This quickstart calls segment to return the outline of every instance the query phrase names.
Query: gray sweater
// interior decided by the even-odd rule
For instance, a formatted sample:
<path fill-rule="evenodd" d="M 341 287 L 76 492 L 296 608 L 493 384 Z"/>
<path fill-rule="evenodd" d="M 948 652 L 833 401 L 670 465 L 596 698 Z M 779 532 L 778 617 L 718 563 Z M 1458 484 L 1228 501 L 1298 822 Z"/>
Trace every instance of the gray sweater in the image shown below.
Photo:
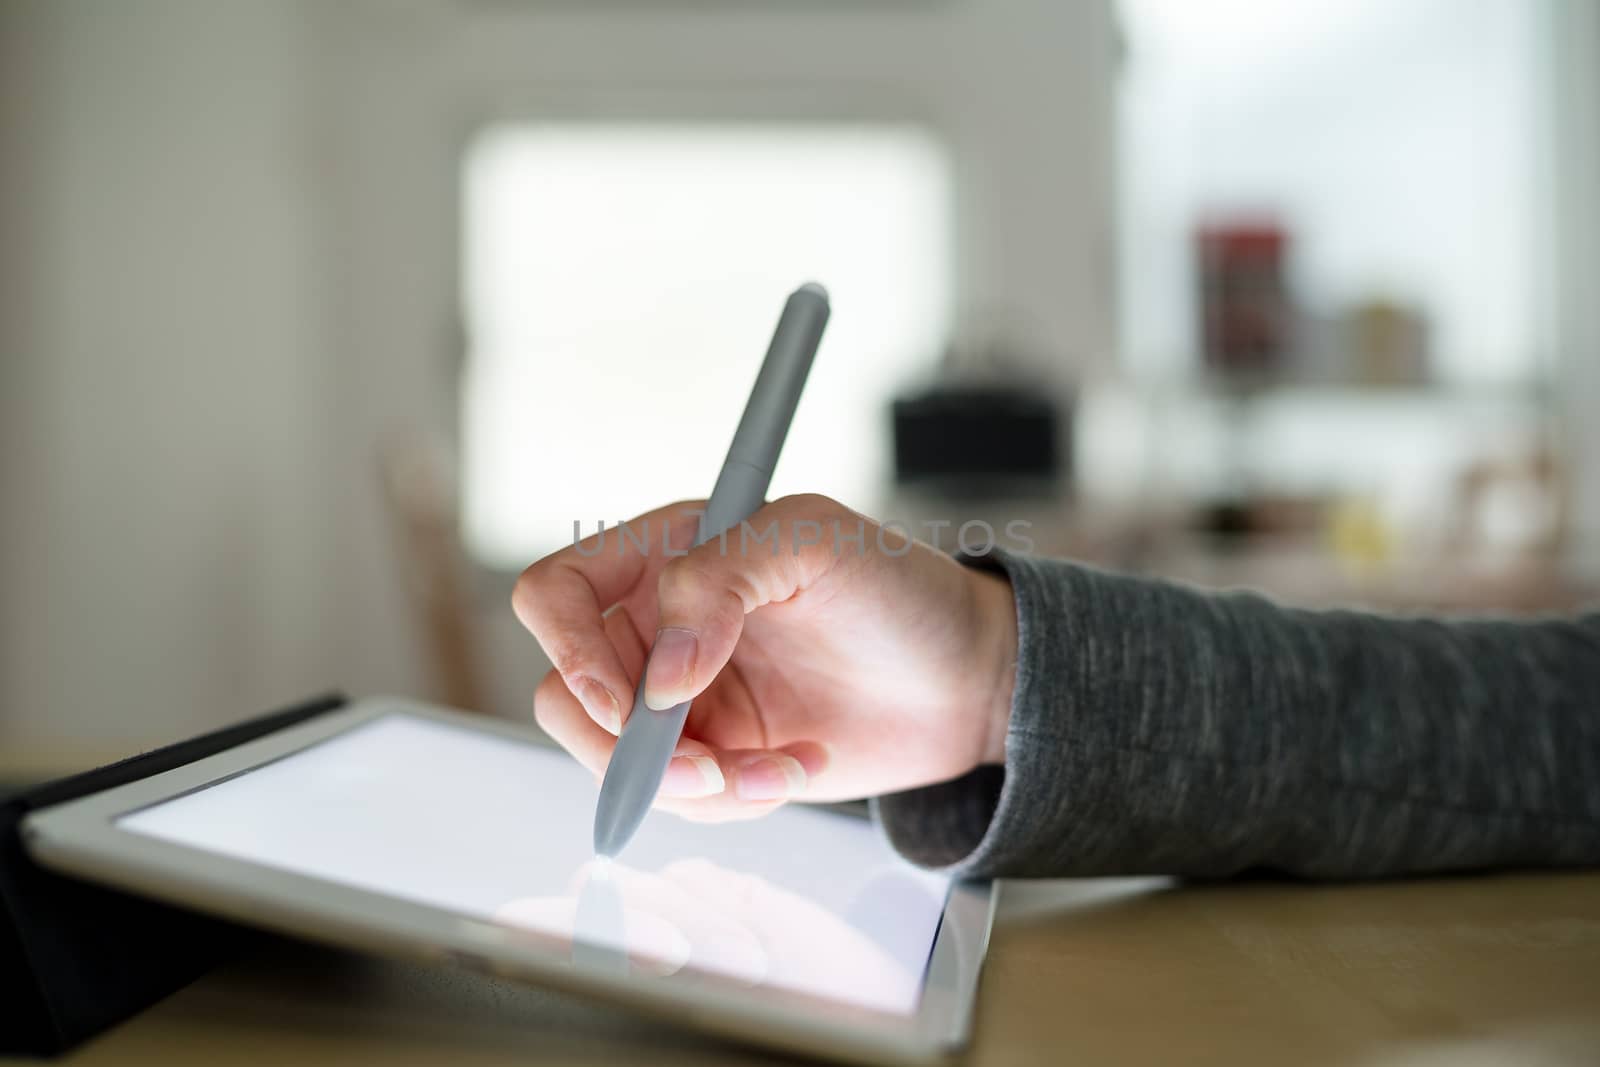
<path fill-rule="evenodd" d="M 984 766 L 956 780 L 878 799 L 875 812 L 894 847 L 915 862 L 975 877 L 1159 873 L 1212 877 L 1257 868 L 1317 878 L 1361 877 L 1486 867 L 1600 865 L 1600 613 L 1572 620 L 1448 622 L 1286 609 L 1251 594 L 1208 595 L 1159 581 L 1113 576 L 1061 561 L 995 555 L 1016 592 L 1019 658 L 1004 767 Z"/>

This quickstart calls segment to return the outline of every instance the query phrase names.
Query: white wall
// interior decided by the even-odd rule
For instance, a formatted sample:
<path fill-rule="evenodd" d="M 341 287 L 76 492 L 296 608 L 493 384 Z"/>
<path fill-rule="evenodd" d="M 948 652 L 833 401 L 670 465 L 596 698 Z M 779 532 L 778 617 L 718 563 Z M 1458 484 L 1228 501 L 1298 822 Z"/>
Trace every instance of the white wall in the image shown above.
<path fill-rule="evenodd" d="M 1113 250 L 1111 108 L 1114 39 L 1109 0 L 952 0 L 928 3 L 638 4 L 479 5 L 452 46 L 453 80 L 472 89 L 460 96 L 456 117 L 464 132 L 473 121 L 496 115 L 586 114 L 601 117 L 804 117 L 918 120 L 941 134 L 951 146 L 956 170 L 958 330 L 976 330 L 1006 321 L 1047 360 L 1050 371 L 1073 376 L 1089 366 L 1107 367 L 1114 343 L 1110 259 Z"/>
<path fill-rule="evenodd" d="M 1480 386 L 1541 380 L 1547 339 L 1539 315 L 1546 275 L 1537 223 L 1546 196 L 1540 140 L 1546 55 L 1539 0 L 1302 0 L 1293 4 L 1210 4 L 1171 0 L 1121 0 L 1131 43 L 1122 82 L 1123 331 L 1126 366 L 1143 381 L 1192 378 L 1199 363 L 1197 287 L 1189 250 L 1197 220 L 1237 213 L 1277 218 L 1291 234 L 1287 279 L 1297 307 L 1325 320 L 1378 293 L 1417 306 L 1428 320 L 1429 372 L 1443 383 Z M 1327 378 L 1345 368 L 1325 365 L 1333 354 L 1305 351 L 1302 376 Z"/>
<path fill-rule="evenodd" d="M 477 121 L 581 107 L 597 114 L 796 111 L 917 113 L 947 132 L 958 159 L 961 315 L 974 325 L 992 308 L 1020 311 L 1047 352 L 1095 361 L 1111 350 L 1109 80 L 1106 5 L 1005 0 L 815 5 L 522 5 L 414 0 L 13 0 L 0 6 L 0 745 L 127 747 L 169 739 L 329 685 L 427 695 L 428 683 L 377 491 L 376 445 L 407 428 L 450 430 L 455 413 L 457 152 Z M 491 586 L 481 608 L 497 709 L 523 710 L 542 662 Z M 1577 455 L 1600 456 L 1593 303 L 1575 290 L 1567 305 L 1591 332 L 1568 362 Z M 1584 515 L 1600 544 L 1600 464 L 1585 465 Z"/>
<path fill-rule="evenodd" d="M 959 157 L 962 314 L 1020 313 L 1048 353 L 1088 358 L 1109 352 L 1109 194 L 1108 21 L 1104 5 L 982 0 L 922 5 L 514 5 L 416 0 L 12 0 L 0 9 L 0 544 L 0 745 L 115 749 L 167 740 L 324 687 L 427 695 L 429 683 L 378 491 L 376 447 L 409 430 L 453 431 L 459 336 L 456 289 L 458 152 L 475 125 L 492 117 L 580 108 L 602 113 L 912 112 L 947 130 Z M 543 662 L 491 582 L 481 608 L 496 708 L 523 711 Z"/>
<path fill-rule="evenodd" d="M 155 2 L 137 4 L 36 2 L 6 5 L 5 122 L 0 143 L 9 236 L 0 245 L 8 438 L 0 576 L 4 671 L 0 679 L 0 728 L 8 738 L 67 739 L 90 733 L 107 744 L 165 737 L 303 693 L 336 678 L 324 591 L 329 575 L 327 351 L 321 331 L 323 284 L 313 219 L 316 174 L 302 9 L 297 4 Z"/>
<path fill-rule="evenodd" d="M 454 385 L 463 346 L 456 289 L 459 160 L 472 134 L 489 120 L 522 118 L 862 118 L 919 120 L 944 134 L 954 156 L 957 187 L 957 328 L 975 331 L 1008 319 L 1063 386 L 1088 367 L 1106 368 L 1113 345 L 1110 114 L 1112 36 L 1108 0 L 1064 4 L 1043 0 L 955 0 L 928 4 L 430 3 L 419 0 L 350 0 L 316 8 L 330 91 L 339 304 L 333 323 L 344 431 L 370 442 L 405 427 L 449 426 L 456 416 Z M 407 638 L 390 559 L 368 549 L 384 538 L 371 495 L 370 454 L 347 453 L 339 484 L 356 499 L 345 504 L 337 579 L 348 626 L 362 637 L 347 643 L 344 667 L 355 692 L 406 684 L 391 652 Z M 490 650 L 494 706 L 521 713 L 545 663 L 504 609 L 504 592 L 492 588 L 484 601 L 480 639 Z"/>
<path fill-rule="evenodd" d="M 1591 579 L 1600 577 L 1600 305 L 1595 298 L 1600 288 L 1600 7 L 1587 0 L 1552 0 L 1551 39 L 1554 45 L 1555 103 L 1551 133 L 1561 152 L 1553 230 L 1558 282 L 1554 306 L 1566 449 L 1571 460 L 1574 570 Z"/>

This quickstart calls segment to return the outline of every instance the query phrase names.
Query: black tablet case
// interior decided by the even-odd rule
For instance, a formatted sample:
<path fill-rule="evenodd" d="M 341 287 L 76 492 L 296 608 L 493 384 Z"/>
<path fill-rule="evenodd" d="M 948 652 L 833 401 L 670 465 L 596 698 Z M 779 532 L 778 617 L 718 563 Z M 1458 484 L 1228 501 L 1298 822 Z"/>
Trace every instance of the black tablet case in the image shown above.
<path fill-rule="evenodd" d="M 48 1055 L 64 1051 L 182 988 L 262 935 L 245 928 L 53 873 L 34 863 L 21 842 L 20 823 L 29 812 L 169 770 L 333 710 L 346 702 L 341 695 L 329 695 L 89 772 L 36 787 L 0 801 L 0 1053 Z"/>

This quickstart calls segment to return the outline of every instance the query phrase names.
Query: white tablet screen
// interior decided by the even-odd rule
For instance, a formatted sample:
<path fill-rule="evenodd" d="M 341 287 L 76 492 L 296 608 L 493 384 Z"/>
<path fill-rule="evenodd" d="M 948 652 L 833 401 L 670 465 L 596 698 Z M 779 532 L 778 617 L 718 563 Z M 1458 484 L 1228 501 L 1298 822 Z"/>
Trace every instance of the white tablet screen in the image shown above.
<path fill-rule="evenodd" d="M 581 963 L 611 961 L 637 972 L 665 976 L 703 972 L 895 1013 L 914 1012 L 948 888 L 944 878 L 914 869 L 896 857 L 867 821 L 792 805 L 755 821 L 702 825 L 653 811 L 618 862 L 594 861 L 590 840 L 597 784 L 566 755 L 538 745 L 402 714 L 391 714 L 234 778 L 119 818 L 123 829 L 264 865 L 551 935 Z"/>

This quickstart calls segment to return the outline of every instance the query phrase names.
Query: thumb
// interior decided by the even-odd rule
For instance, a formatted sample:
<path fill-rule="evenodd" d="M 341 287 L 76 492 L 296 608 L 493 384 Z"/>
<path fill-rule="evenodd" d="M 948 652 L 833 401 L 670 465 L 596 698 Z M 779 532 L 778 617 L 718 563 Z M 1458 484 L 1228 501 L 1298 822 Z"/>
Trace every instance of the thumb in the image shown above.
<path fill-rule="evenodd" d="M 834 562 L 832 527 L 847 515 L 853 528 L 858 516 L 834 502 L 818 496 L 788 497 L 762 507 L 744 523 L 665 565 L 658 579 L 659 626 L 642 683 L 645 705 L 659 711 L 693 699 L 709 686 L 731 657 L 749 613 L 764 605 L 789 599 L 825 575 Z"/>

